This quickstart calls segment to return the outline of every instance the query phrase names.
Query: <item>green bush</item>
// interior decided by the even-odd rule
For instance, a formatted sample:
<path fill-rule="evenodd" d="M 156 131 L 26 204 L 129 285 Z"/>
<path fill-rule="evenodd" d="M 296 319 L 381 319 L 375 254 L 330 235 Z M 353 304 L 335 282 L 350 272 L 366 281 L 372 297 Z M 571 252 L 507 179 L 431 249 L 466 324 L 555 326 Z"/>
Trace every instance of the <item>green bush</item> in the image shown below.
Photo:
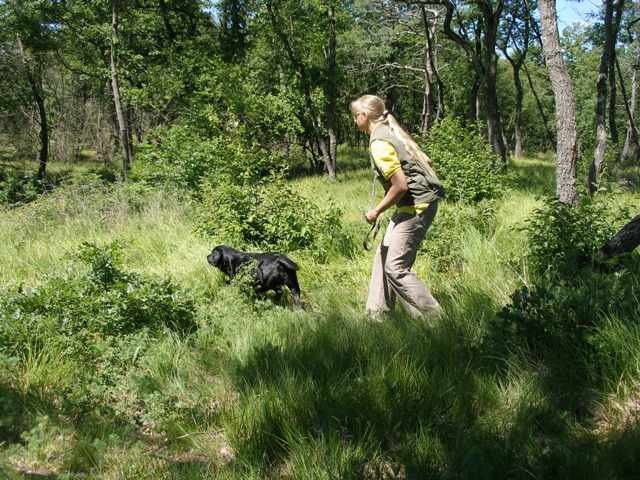
<path fill-rule="evenodd" d="M 89 265 L 88 273 L 81 275 L 52 279 L 39 288 L 27 290 L 21 288 L 12 292 L 6 292 L 0 299 L 0 351 L 12 355 L 23 353 L 29 348 L 41 348 L 54 338 L 72 350 L 79 346 L 82 351 L 86 348 L 80 344 L 89 338 L 98 338 L 131 334 L 144 329 L 158 333 L 165 327 L 182 332 L 192 331 L 196 326 L 194 316 L 195 307 L 191 298 L 168 280 L 154 278 L 123 271 L 118 264 L 118 244 L 101 247 L 85 243 L 79 257 Z"/>
<path fill-rule="evenodd" d="M 565 204 L 554 198 L 546 198 L 542 206 L 534 212 L 525 227 L 529 238 L 528 258 L 531 271 L 537 277 L 565 278 L 574 275 L 578 266 L 588 264 L 595 253 L 615 232 L 607 209 L 603 203 L 586 199 L 576 206 Z"/>
<path fill-rule="evenodd" d="M 147 142 L 139 147 L 139 152 L 131 173 L 132 178 L 156 184 L 171 184 L 180 188 L 198 192 L 204 179 L 208 179 L 211 183 L 218 183 L 230 177 L 236 183 L 247 183 L 252 182 L 284 168 L 281 161 L 275 156 L 266 153 L 253 146 L 246 144 L 236 137 L 221 135 L 205 139 L 189 126 L 174 126 L 169 128 L 159 128 L 149 135 Z"/>
<path fill-rule="evenodd" d="M 194 300 L 170 281 L 123 271 L 119 264 L 119 246 L 115 243 L 102 248 L 85 243 L 79 256 L 89 267 L 87 271 L 49 280 L 39 288 L 27 290 L 21 288 L 0 294 L 0 371 L 13 363 L 26 364 L 39 361 L 48 372 L 66 368 L 64 373 L 54 375 L 52 380 L 42 379 L 51 396 L 59 398 L 61 411 L 75 414 L 86 410 L 106 412 L 120 411 L 127 399 L 122 397 L 121 384 L 149 348 L 170 330 L 182 335 L 194 331 L 196 327 Z M 51 354 L 60 358 L 60 366 L 51 360 Z M 5 419 L 0 415 L 0 432 Z M 21 412 L 8 413 L 12 419 Z M 120 420 L 127 420 L 123 415 Z"/>
<path fill-rule="evenodd" d="M 237 184 L 230 182 L 221 182 L 217 187 L 208 182 L 203 188 L 202 203 L 197 224 L 197 230 L 204 235 L 212 237 L 223 243 L 229 243 L 239 248 L 244 247 L 271 250 L 291 251 L 308 249 L 316 259 L 322 261 L 332 254 L 352 255 L 355 243 L 353 236 L 344 226 L 341 210 L 331 204 L 323 210 L 299 195 L 280 177 L 272 177 L 255 184 Z"/>
<path fill-rule="evenodd" d="M 638 284 L 633 275 L 626 271 L 618 275 L 605 274 L 585 271 L 573 279 L 559 280 L 545 279 L 530 287 L 523 287 L 512 295 L 512 301 L 497 318 L 493 330 L 500 333 L 502 345 L 496 348 L 505 348 L 507 339 L 516 344 L 525 344 L 530 350 L 539 354 L 559 353 L 562 349 L 576 347 L 585 355 L 593 354 L 589 346 L 594 342 L 590 339 L 596 332 L 595 328 L 602 318 L 619 318 L 628 321 L 637 317 L 640 307 L 636 295 Z"/>
<path fill-rule="evenodd" d="M 432 160 L 435 169 L 444 184 L 448 198 L 455 201 L 459 200 L 473 202 L 488 198 L 494 198 L 500 195 L 502 180 L 499 159 L 492 151 L 490 146 L 475 128 L 463 127 L 458 120 L 451 118 L 446 118 L 432 128 L 424 148 Z"/>
<path fill-rule="evenodd" d="M 0 173 L 0 203 L 12 206 L 18 206 L 30 202 L 34 200 L 47 190 L 47 183 L 43 181 L 33 174 L 25 171 L 6 171 Z"/>

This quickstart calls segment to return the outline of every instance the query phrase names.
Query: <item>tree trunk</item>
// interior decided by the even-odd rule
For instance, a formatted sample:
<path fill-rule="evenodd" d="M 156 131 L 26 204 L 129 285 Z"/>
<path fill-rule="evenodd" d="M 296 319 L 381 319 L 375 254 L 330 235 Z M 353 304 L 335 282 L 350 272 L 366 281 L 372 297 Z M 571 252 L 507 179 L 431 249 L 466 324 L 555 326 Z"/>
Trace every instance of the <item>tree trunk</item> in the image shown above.
<path fill-rule="evenodd" d="M 520 74 L 520 70 L 524 62 L 524 56 L 515 59 L 510 56 L 505 45 L 502 49 L 504 55 L 512 66 L 515 90 L 516 90 L 515 121 L 514 129 L 515 131 L 515 145 L 514 150 L 515 158 L 520 159 L 524 157 L 523 142 L 522 123 L 523 88 Z"/>
<path fill-rule="evenodd" d="M 485 32 L 483 39 L 483 69 L 485 72 L 484 84 L 485 90 L 485 99 L 488 128 L 488 134 L 489 140 L 493 147 L 494 151 L 500 158 L 503 165 L 506 166 L 507 162 L 507 153 L 504 141 L 503 131 L 497 93 L 497 58 L 496 51 L 497 29 L 500 13 L 494 13 L 492 11 L 490 16 L 488 11 L 484 14 Z"/>
<path fill-rule="evenodd" d="M 479 102 L 480 79 L 476 72 L 474 76 L 474 80 L 470 90 L 469 103 L 469 119 L 473 122 L 479 123 L 479 117 L 478 117 L 480 113 Z"/>
<path fill-rule="evenodd" d="M 640 68 L 640 45 L 636 45 L 635 60 L 633 66 L 633 71 L 631 79 L 631 96 L 630 101 L 627 105 L 627 112 L 628 116 L 626 137 L 625 142 L 621 156 L 623 161 L 627 160 L 631 158 L 637 159 L 640 152 L 640 146 L 638 140 L 638 132 L 633 119 L 634 119 L 637 101 L 638 79 L 638 71 Z M 621 75 L 618 76 L 622 86 L 624 85 L 623 80 Z"/>
<path fill-rule="evenodd" d="M 327 7 L 328 23 L 328 39 L 326 60 L 327 62 L 327 74 L 325 90 L 326 100 L 326 109 L 325 113 L 329 147 L 328 150 L 328 155 L 325 155 L 325 164 L 328 175 L 331 179 L 336 179 L 336 159 L 337 147 L 335 118 L 336 120 L 337 88 L 337 73 L 336 50 L 337 45 L 336 38 L 336 22 L 335 7 L 333 0 L 329 0 Z"/>
<path fill-rule="evenodd" d="M 16 40 L 18 50 L 21 56 L 27 78 L 32 92 L 33 98 L 38 110 L 40 129 L 39 133 L 40 147 L 38 158 L 39 167 L 38 168 L 38 178 L 44 179 L 49 156 L 49 129 L 46 110 L 44 90 L 42 84 L 41 74 L 37 68 L 32 69 L 32 65 L 28 58 L 19 35 L 17 35 Z"/>
<path fill-rule="evenodd" d="M 514 82 L 516 90 L 515 120 L 515 150 L 514 154 L 516 159 L 522 159 L 524 156 L 523 140 L 522 125 L 523 90 L 522 83 L 520 76 L 520 67 L 518 67 L 513 69 L 514 77 Z"/>
<path fill-rule="evenodd" d="M 432 85 L 429 73 L 425 68 L 424 81 L 424 85 L 422 106 L 420 131 L 422 136 L 425 136 L 433 124 L 434 102 L 433 103 Z"/>
<path fill-rule="evenodd" d="M 618 61 L 616 57 L 615 64 L 617 71 L 617 75 L 619 80 L 622 93 L 625 110 L 627 117 L 628 130 L 627 131 L 627 140 L 625 141 L 624 150 L 629 148 L 628 144 L 633 143 L 636 155 L 638 151 L 638 134 L 632 111 L 629 105 L 629 102 L 624 83 L 621 69 Z M 623 150 L 621 158 L 624 159 L 626 152 Z"/>
<path fill-rule="evenodd" d="M 424 84 L 423 91 L 423 97 L 421 117 L 421 133 L 423 137 L 433 125 L 434 103 L 433 93 L 434 89 L 433 82 L 434 73 L 433 68 L 434 63 L 432 57 L 433 52 L 430 40 L 431 32 L 436 26 L 430 23 L 428 19 L 425 7 L 421 5 L 422 20 L 425 33 L 425 42 L 423 58 L 423 63 L 424 75 L 423 80 Z"/>
<path fill-rule="evenodd" d="M 131 148 L 129 144 L 129 138 L 127 125 L 124 116 L 120 95 L 118 80 L 117 64 L 116 59 L 116 45 L 118 42 L 118 0 L 112 0 L 112 19 L 111 42 L 110 54 L 111 82 L 114 104 L 118 125 L 118 133 L 123 155 L 122 178 L 126 181 L 131 163 Z"/>
<path fill-rule="evenodd" d="M 612 43 L 609 61 L 609 85 L 610 89 L 609 104 L 609 127 L 612 143 L 617 144 L 619 139 L 616 115 L 617 94 L 616 83 L 615 65 L 617 56 L 615 48 L 615 45 L 617 41 L 622 15 L 622 10 L 624 6 L 624 0 L 617 0 L 615 7 L 612 29 Z"/>
<path fill-rule="evenodd" d="M 485 87 L 485 101 L 487 117 L 488 133 L 489 140 L 495 152 L 500 158 L 503 165 L 507 165 L 507 153 L 503 138 L 503 133 L 502 124 L 499 111 L 498 101 L 496 87 L 496 62 L 491 64 L 483 83 Z"/>
<path fill-rule="evenodd" d="M 425 28 L 426 42 L 430 67 L 430 71 L 435 79 L 437 86 L 436 120 L 443 118 L 445 114 L 444 91 L 444 85 L 438 71 L 437 56 L 437 52 L 433 45 L 437 32 L 436 28 L 437 26 L 437 16 L 432 23 L 430 28 Z M 423 20 L 426 16 L 426 10 L 422 4 Z"/>
<path fill-rule="evenodd" d="M 549 144 L 552 148 L 556 149 L 556 142 L 555 138 L 553 134 L 550 130 L 548 124 L 549 123 L 544 110 L 543 106 L 539 97 L 535 89 L 529 72 L 525 63 L 523 66 L 528 83 L 528 84 L 535 99 L 537 108 L 543 122 Z"/>
<path fill-rule="evenodd" d="M 604 35 L 604 44 L 601 56 L 599 70 L 597 85 L 596 116 L 596 145 L 593 162 L 590 167 L 587 182 L 589 193 L 593 194 L 597 189 L 599 178 L 603 168 L 607 140 L 606 121 L 605 117 L 606 111 L 607 99 L 609 63 L 611 58 L 612 43 L 613 41 L 612 34 L 613 0 L 605 0 Z"/>
<path fill-rule="evenodd" d="M 621 254 L 631 252 L 640 245 L 640 214 L 634 218 L 601 247 L 597 255 L 598 259 L 608 259 Z"/>
<path fill-rule="evenodd" d="M 451 23 L 456 8 L 451 0 L 444 0 L 444 5 L 447 10 L 443 26 L 446 36 L 462 47 L 470 60 L 480 81 L 483 88 L 488 126 L 488 138 L 496 153 L 505 165 L 507 160 L 506 149 L 503 140 L 503 133 L 496 89 L 497 64 L 496 45 L 498 23 L 504 7 L 504 0 L 497 0 L 495 3 L 489 0 L 479 0 L 475 2 L 481 11 L 482 17 L 476 24 L 474 28 L 475 39 L 473 43 L 465 34 L 464 39 L 459 33 L 452 30 Z"/>
<path fill-rule="evenodd" d="M 574 204 L 577 202 L 576 181 L 577 143 L 576 114 L 575 100 L 573 95 L 571 79 L 569 75 L 563 58 L 558 35 L 556 5 L 555 0 L 540 0 L 539 4 L 544 54 L 552 85 L 556 105 L 557 147 L 556 178 L 556 192 L 560 202 Z"/>

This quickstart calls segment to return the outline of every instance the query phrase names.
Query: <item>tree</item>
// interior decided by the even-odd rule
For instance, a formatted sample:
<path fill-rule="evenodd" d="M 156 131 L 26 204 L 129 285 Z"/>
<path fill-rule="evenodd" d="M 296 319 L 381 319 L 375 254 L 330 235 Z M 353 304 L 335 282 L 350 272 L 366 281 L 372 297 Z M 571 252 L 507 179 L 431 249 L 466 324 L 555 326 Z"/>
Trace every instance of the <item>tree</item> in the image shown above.
<path fill-rule="evenodd" d="M 483 92 L 486 112 L 489 142 L 504 164 L 508 161 L 505 143 L 496 87 L 497 77 L 497 60 L 496 49 L 498 26 L 504 7 L 504 0 L 498 0 L 494 3 L 488 0 L 475 0 L 458 5 L 451 0 L 442 0 L 446 10 L 444 22 L 444 31 L 446 36 L 452 40 L 464 50 L 472 65 L 480 83 Z M 458 30 L 454 31 L 451 26 L 455 16 Z"/>
<path fill-rule="evenodd" d="M 48 64 L 50 54 L 55 48 L 55 31 L 47 15 L 47 4 L 42 2 L 26 1 L 19 2 L 14 0 L 0 5 L 0 18 L 4 17 L 5 23 L 4 37 L 0 39 L 6 45 L 15 42 L 15 51 L 20 61 L 20 66 L 13 71 L 27 81 L 31 95 L 31 103 L 35 105 L 38 116 L 39 134 L 38 177 L 44 179 L 49 158 L 50 127 L 46 102 L 46 93 L 43 84 L 43 76 Z"/>
<path fill-rule="evenodd" d="M 506 4 L 504 21 L 501 26 L 498 46 L 512 67 L 516 94 L 515 115 L 515 149 L 515 157 L 519 159 L 524 157 L 522 115 L 524 94 L 520 71 L 525 62 L 530 42 L 530 25 L 532 20 L 528 6 L 525 0 L 512 0 Z"/>
<path fill-rule="evenodd" d="M 283 48 L 286 59 L 292 72 L 302 91 L 306 112 L 302 120 L 314 160 L 319 153 L 322 157 L 326 172 L 333 179 L 336 175 L 336 147 L 337 143 L 335 125 L 337 97 L 336 28 L 336 6 L 333 0 L 324 1 L 307 12 L 317 24 L 324 27 L 320 35 L 312 40 L 321 42 L 320 49 L 324 52 L 322 65 L 311 63 L 311 68 L 307 65 L 309 56 L 318 45 L 313 43 L 305 45 L 298 44 L 296 34 L 305 33 L 303 28 L 297 29 L 292 25 L 296 17 L 292 10 L 300 10 L 301 6 L 296 2 L 291 3 L 286 0 L 266 0 L 265 5 L 272 30 Z M 324 95 L 324 116 L 314 100 L 314 91 L 318 83 Z"/>
<path fill-rule="evenodd" d="M 604 6 L 605 10 L 604 19 L 604 43 L 601 56 L 597 83 L 596 122 L 596 145 L 593 162 L 590 167 L 587 182 L 589 192 L 594 193 L 597 188 L 598 178 L 602 171 L 607 140 L 606 119 L 606 111 L 608 88 L 608 77 L 610 70 L 610 65 L 614 56 L 615 42 L 613 27 L 613 15 L 614 9 L 613 0 L 605 0 Z"/>
<path fill-rule="evenodd" d="M 557 142 L 556 179 L 556 194 L 561 202 L 573 204 L 577 203 L 576 180 L 577 146 L 576 112 L 571 79 L 561 52 L 557 23 L 557 17 L 555 0 L 539 0 L 543 49 L 546 62 L 554 93 L 556 113 Z"/>
<path fill-rule="evenodd" d="M 110 55 L 111 81 L 111 85 L 115 110 L 119 129 L 119 137 L 123 155 L 122 178 L 126 180 L 132 159 L 132 148 L 130 142 L 130 131 L 128 125 L 125 120 L 120 94 L 116 47 L 118 43 L 118 18 L 119 0 L 111 0 L 112 15 Z"/>
<path fill-rule="evenodd" d="M 434 110 L 435 112 L 435 120 L 441 119 L 445 115 L 444 96 L 444 86 L 438 71 L 436 49 L 433 47 L 436 39 L 436 29 L 441 11 L 434 9 L 427 9 L 424 5 L 420 5 L 420 11 L 423 22 L 425 39 L 424 58 L 424 87 L 423 106 L 421 116 L 421 126 L 420 130 L 423 136 L 430 129 L 434 121 Z M 437 91 L 436 103 L 434 106 L 434 90 Z"/>

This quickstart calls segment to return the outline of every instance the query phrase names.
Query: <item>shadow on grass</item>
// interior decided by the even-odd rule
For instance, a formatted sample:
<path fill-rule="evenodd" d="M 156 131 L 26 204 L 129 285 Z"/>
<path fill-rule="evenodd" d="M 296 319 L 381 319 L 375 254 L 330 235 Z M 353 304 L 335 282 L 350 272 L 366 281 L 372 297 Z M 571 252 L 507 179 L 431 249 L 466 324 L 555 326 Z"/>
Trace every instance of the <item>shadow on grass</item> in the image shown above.
<path fill-rule="evenodd" d="M 555 166 L 551 160 L 533 159 L 524 159 L 511 162 L 508 168 L 507 181 L 507 185 L 517 191 L 539 195 L 553 195 L 555 191 Z"/>
<path fill-rule="evenodd" d="M 230 420 L 241 453 L 249 463 L 266 461 L 267 466 L 285 460 L 302 438 L 334 438 L 346 445 L 361 444 L 370 458 L 381 455 L 405 466 L 409 479 L 433 476 L 466 475 L 476 478 L 498 478 L 506 465 L 514 463 L 514 455 L 498 435 L 476 421 L 491 402 L 491 386 L 487 376 L 474 367 L 479 352 L 465 340 L 466 333 L 455 321 L 447 320 L 433 327 L 398 316 L 382 324 L 372 324 L 345 317 L 334 311 L 330 313 L 313 328 L 299 326 L 285 332 L 283 344 L 266 343 L 255 348 L 244 362 L 236 366 L 233 374 L 241 394 L 241 404 Z M 350 466 L 350 471 L 341 470 L 341 478 L 361 478 L 367 458 Z"/>
<path fill-rule="evenodd" d="M 383 478 L 600 478 L 632 467 L 630 463 L 615 464 L 616 453 L 639 434 L 635 431 L 604 448 L 601 438 L 586 434 L 594 417 L 588 407 L 593 405 L 593 377 L 579 360 L 580 349 L 565 348 L 539 362 L 536 369 L 508 366 L 517 354 L 509 350 L 509 344 L 498 345 L 505 335 L 486 313 L 495 310 L 486 294 L 469 290 L 460 311 L 465 311 L 465 305 L 474 306 L 476 315 L 447 315 L 432 326 L 397 315 L 381 325 L 332 311 L 313 322 L 283 328 L 275 340 L 259 342 L 246 357 L 231 367 L 230 375 L 239 393 L 238 405 L 228 413 L 227 430 L 242 462 L 263 468 L 265 474 L 286 465 L 294 478 L 308 478 L 297 469 L 312 457 L 324 474 L 341 478 L 362 478 L 374 459 L 382 459 L 390 465 L 401 465 L 407 476 Z M 533 393 L 510 396 L 505 392 L 516 377 L 534 383 Z M 346 461 L 328 453 L 338 450 L 355 453 Z"/>

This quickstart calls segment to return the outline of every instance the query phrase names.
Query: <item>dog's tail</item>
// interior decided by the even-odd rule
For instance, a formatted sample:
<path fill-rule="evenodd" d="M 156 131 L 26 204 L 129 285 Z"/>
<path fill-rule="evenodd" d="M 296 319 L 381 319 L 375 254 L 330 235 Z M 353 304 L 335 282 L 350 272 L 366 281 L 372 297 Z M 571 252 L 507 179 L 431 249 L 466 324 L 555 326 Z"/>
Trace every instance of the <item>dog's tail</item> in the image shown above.
<path fill-rule="evenodd" d="M 278 262 L 280 263 L 287 268 L 294 270 L 294 271 L 299 270 L 299 268 L 297 264 L 287 257 L 281 254 L 278 258 Z"/>

